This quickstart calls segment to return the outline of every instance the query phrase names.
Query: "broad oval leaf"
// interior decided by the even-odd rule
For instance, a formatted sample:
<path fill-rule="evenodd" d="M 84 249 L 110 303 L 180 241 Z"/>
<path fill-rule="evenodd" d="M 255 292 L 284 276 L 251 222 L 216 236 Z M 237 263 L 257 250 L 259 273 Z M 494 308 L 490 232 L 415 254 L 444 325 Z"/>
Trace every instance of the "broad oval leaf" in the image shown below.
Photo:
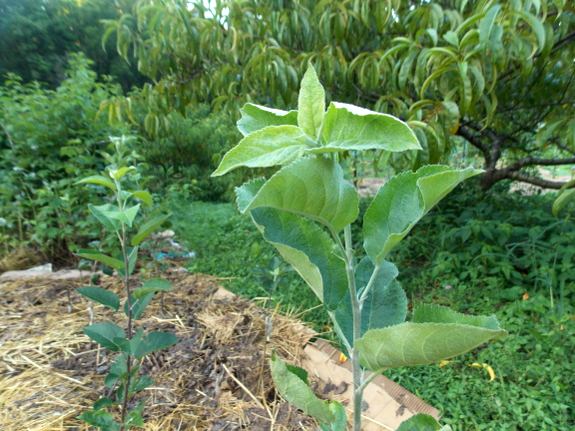
<path fill-rule="evenodd" d="M 277 210 L 272 208 L 257 208 L 251 212 L 252 218 L 266 240 L 276 247 L 280 253 L 296 270 L 330 311 L 335 310 L 343 299 L 347 291 L 347 278 L 344 261 L 338 254 L 338 250 L 334 242 L 325 231 L 311 221 L 295 214 Z"/>
<path fill-rule="evenodd" d="M 115 311 L 118 311 L 120 304 L 119 298 L 117 294 L 109 290 L 94 286 L 87 286 L 80 288 L 76 289 L 77 292 L 86 297 L 101 304 L 110 308 Z"/>
<path fill-rule="evenodd" d="M 323 124 L 325 112 L 325 91 L 318 79 L 314 68 L 310 64 L 302 80 L 298 100 L 298 107 L 297 118 L 299 127 L 310 137 L 315 140 L 318 136 Z"/>
<path fill-rule="evenodd" d="M 130 197 L 134 197 L 140 200 L 145 203 L 149 206 L 152 206 L 153 200 L 153 199 L 150 193 L 144 190 L 140 190 L 130 194 Z"/>
<path fill-rule="evenodd" d="M 324 401 L 318 398 L 307 384 L 303 382 L 299 376 L 290 372 L 287 366 L 278 358 L 274 354 L 270 360 L 270 368 L 275 385 L 283 398 L 320 422 L 325 424 L 334 422 L 336 418 L 332 412 L 327 401 Z"/>
<path fill-rule="evenodd" d="M 396 431 L 440 431 L 442 428 L 435 418 L 431 416 L 426 414 L 420 413 L 402 422 L 399 427 Z M 450 427 L 443 429 L 446 431 L 451 429 Z"/>
<path fill-rule="evenodd" d="M 112 414 L 104 410 L 91 410 L 83 413 L 77 418 L 82 420 L 88 424 L 94 426 L 98 428 L 110 430 L 119 430 L 119 425 L 115 422 Z"/>
<path fill-rule="evenodd" d="M 373 371 L 380 371 L 395 367 L 428 364 L 451 358 L 464 353 L 494 338 L 506 336 L 506 331 L 502 330 L 494 317 L 476 316 L 467 316 L 451 311 L 437 310 L 427 307 L 420 314 L 419 320 L 429 317 L 431 321 L 421 322 L 408 322 L 398 325 L 369 331 L 360 339 L 356 341 L 355 346 L 360 353 L 360 361 L 362 365 Z M 441 317 L 445 317 L 445 322 L 440 322 Z"/>
<path fill-rule="evenodd" d="M 237 123 L 237 126 L 240 132 L 245 136 L 269 126 L 275 126 L 288 125 L 297 126 L 297 111 L 283 111 L 249 103 L 248 103 L 240 110 L 242 117 Z"/>
<path fill-rule="evenodd" d="M 259 167 L 268 167 L 288 164 L 303 156 L 306 150 L 316 145 L 298 126 L 270 126 L 252 133 L 243 138 L 236 146 L 225 155 L 220 164 L 212 176 L 220 176 L 238 167 L 243 166 L 254 168 Z"/>
<path fill-rule="evenodd" d="M 139 299 L 148 294 L 154 292 L 172 290 L 173 288 L 169 281 L 159 278 L 153 278 L 148 280 L 139 288 L 135 290 L 132 294 L 135 299 Z"/>
<path fill-rule="evenodd" d="M 153 292 L 143 296 L 139 299 L 134 298 L 133 295 L 130 295 L 131 300 L 132 312 L 132 319 L 138 319 L 143 313 L 154 295 L 154 292 Z M 126 301 L 123 308 L 125 313 L 127 317 L 129 312 L 128 306 L 128 302 Z"/>
<path fill-rule="evenodd" d="M 431 208 L 451 191 L 457 184 L 470 177 L 483 172 L 470 167 L 462 170 L 444 166 L 432 165 L 423 167 L 416 172 L 405 172 L 391 179 L 380 189 L 367 210 L 364 219 L 364 247 L 368 255 L 376 265 L 383 261 L 391 249 L 404 238 L 415 225 Z"/>
<path fill-rule="evenodd" d="M 83 328 L 83 332 L 90 338 L 99 344 L 111 351 L 116 351 L 120 350 L 119 346 L 113 341 L 116 338 L 125 339 L 126 335 L 123 329 L 117 325 L 109 322 L 102 322 Z"/>
<path fill-rule="evenodd" d="M 138 359 L 154 351 L 162 349 L 170 346 L 178 342 L 180 339 L 173 334 L 155 331 L 150 333 L 146 337 L 140 344 L 134 355 Z"/>
<path fill-rule="evenodd" d="M 305 158 L 283 168 L 258 189 L 256 194 L 248 201 L 250 194 L 256 191 L 255 187 L 261 183 L 249 183 L 246 188 L 237 191 L 240 211 L 245 212 L 260 207 L 270 207 L 295 213 L 315 220 L 327 226 L 334 232 L 338 232 L 357 218 L 359 211 L 359 197 L 354 187 L 345 180 L 341 166 L 330 159 L 320 158 Z"/>
<path fill-rule="evenodd" d="M 352 150 L 362 151 L 367 150 L 385 150 L 395 152 L 410 150 L 420 150 L 421 147 L 414 133 L 408 125 L 395 117 L 343 103 L 332 102 L 325 116 L 321 139 L 322 146 L 309 151 L 315 154 Z"/>
<path fill-rule="evenodd" d="M 110 204 L 106 204 L 97 206 L 88 203 L 88 206 L 93 215 L 105 226 L 112 231 L 117 230 L 121 230 L 121 221 L 116 218 L 111 216 L 111 214 L 114 214 L 120 211 L 118 206 Z"/>

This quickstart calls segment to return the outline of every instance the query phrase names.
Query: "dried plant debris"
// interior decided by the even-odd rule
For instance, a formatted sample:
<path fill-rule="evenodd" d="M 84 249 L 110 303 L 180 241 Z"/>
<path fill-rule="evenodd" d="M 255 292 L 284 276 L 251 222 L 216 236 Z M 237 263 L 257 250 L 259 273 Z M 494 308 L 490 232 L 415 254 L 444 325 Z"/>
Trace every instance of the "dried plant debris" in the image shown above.
<path fill-rule="evenodd" d="M 146 430 L 267 430 L 282 431 L 318 429 L 316 422 L 281 399 L 274 391 L 267 360 L 273 350 L 290 362 L 297 362 L 304 344 L 314 333 L 296 320 L 273 311 L 273 329 L 270 341 L 266 343 L 265 312 L 250 301 L 222 292 L 217 278 L 174 271 L 164 275 L 174 285 L 174 290 L 164 296 L 165 313 L 161 313 L 159 301 L 151 301 L 149 313 L 143 316 L 141 324 L 148 331 L 162 331 L 174 333 L 182 340 L 177 344 L 148 356 L 142 365 L 143 372 L 151 374 L 155 381 L 153 386 L 144 391 L 148 401 L 145 413 Z M 3 280 L 0 287 L 0 422 L 4 431 L 89 430 L 88 426 L 75 418 L 108 390 L 102 381 L 116 355 L 91 342 L 81 330 L 91 322 L 88 301 L 72 290 L 90 281 L 87 277 L 62 280 L 47 279 Z M 94 305 L 94 321 L 111 321 L 121 324 L 116 314 L 99 305 Z M 101 276 L 100 286 L 118 293 L 123 286 L 118 278 Z M 68 313 L 68 289 L 71 289 L 72 312 Z"/>

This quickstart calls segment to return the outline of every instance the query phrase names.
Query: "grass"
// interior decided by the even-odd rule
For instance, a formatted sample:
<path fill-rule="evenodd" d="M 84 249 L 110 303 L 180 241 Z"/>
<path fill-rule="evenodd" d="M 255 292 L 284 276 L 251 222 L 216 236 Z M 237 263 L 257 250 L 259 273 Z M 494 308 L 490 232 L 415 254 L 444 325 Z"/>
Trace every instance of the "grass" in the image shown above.
<path fill-rule="evenodd" d="M 495 190 L 491 196 L 483 196 L 470 186 L 456 192 L 423 220 L 394 254 L 393 259 L 400 269 L 399 277 L 413 306 L 421 302 L 444 304 L 465 313 L 476 314 L 496 314 L 509 336 L 476 349 L 446 364 L 394 369 L 388 372 L 388 376 L 444 413 L 443 421 L 457 431 L 496 430 L 533 431 L 565 431 L 575 429 L 575 363 L 572 357 L 575 350 L 575 263 L 575 224 L 568 219 L 557 221 L 550 215 L 551 197 L 540 196 L 522 197 Z M 267 292 L 254 268 L 265 269 L 274 254 L 273 248 L 263 240 L 247 216 L 238 214 L 233 205 L 195 202 L 184 206 L 172 205 L 174 228 L 198 257 L 190 265 L 191 270 L 223 277 L 227 288 L 246 297 L 267 297 Z M 283 286 L 274 293 L 274 303 L 280 303 L 284 309 L 310 309 L 320 303 L 294 273 L 285 276 Z M 324 309 L 317 308 L 304 316 L 318 331 L 328 323 Z M 495 372 L 494 381 L 483 367 L 470 366 L 475 363 L 489 365 Z"/>

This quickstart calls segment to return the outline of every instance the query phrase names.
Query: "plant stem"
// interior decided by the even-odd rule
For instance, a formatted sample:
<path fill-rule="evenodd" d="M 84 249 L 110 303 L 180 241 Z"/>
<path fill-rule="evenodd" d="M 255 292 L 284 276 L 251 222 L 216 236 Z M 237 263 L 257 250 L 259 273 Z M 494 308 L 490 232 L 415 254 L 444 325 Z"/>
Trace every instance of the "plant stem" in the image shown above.
<path fill-rule="evenodd" d="M 363 395 L 362 382 L 362 373 L 359 361 L 359 353 L 354 346 L 355 340 L 359 339 L 361 335 L 361 305 L 358 299 L 355 281 L 354 266 L 353 247 L 351 231 L 351 226 L 349 224 L 344 228 L 346 269 L 351 301 L 353 324 L 353 336 L 350 362 L 352 366 L 353 384 L 353 431 L 361 431 Z"/>
<path fill-rule="evenodd" d="M 128 340 L 132 340 L 132 313 L 131 294 L 129 284 L 130 271 L 129 270 L 129 259 L 127 251 L 126 236 L 126 225 L 122 222 L 121 246 L 125 265 L 124 270 L 124 279 L 128 314 L 127 335 Z M 126 362 L 126 368 L 128 375 L 125 382 L 124 393 L 124 397 L 122 405 L 121 421 L 120 426 L 120 431 L 123 431 L 123 424 L 126 418 L 129 389 L 130 388 L 132 357 L 131 355 L 127 355 Z"/>

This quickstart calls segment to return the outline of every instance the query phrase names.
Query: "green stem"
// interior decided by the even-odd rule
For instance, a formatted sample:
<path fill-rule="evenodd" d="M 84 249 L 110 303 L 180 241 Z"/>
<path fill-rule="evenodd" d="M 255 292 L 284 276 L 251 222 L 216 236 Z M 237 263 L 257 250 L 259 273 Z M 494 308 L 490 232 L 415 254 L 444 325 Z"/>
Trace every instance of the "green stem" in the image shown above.
<path fill-rule="evenodd" d="M 125 265 L 124 270 L 124 279 L 128 314 L 127 335 L 128 340 L 132 340 L 132 308 L 129 283 L 130 272 L 129 271 L 129 259 L 127 251 L 126 234 L 126 225 L 122 221 L 121 246 Z M 125 381 L 124 393 L 124 397 L 122 405 L 121 421 L 120 426 L 120 431 L 124 429 L 123 424 L 126 418 L 128 401 L 128 397 L 130 385 L 132 366 L 132 355 L 127 355 L 126 362 L 128 376 Z"/>
<path fill-rule="evenodd" d="M 353 333 L 352 348 L 350 352 L 353 378 L 353 431 L 361 431 L 363 394 L 363 390 L 361 389 L 363 377 L 359 361 L 359 353 L 354 346 L 356 340 L 360 338 L 361 334 L 361 305 L 358 299 L 355 281 L 353 247 L 351 231 L 351 226 L 347 225 L 344 229 L 345 245 L 345 253 L 346 269 L 350 294 L 353 323 Z"/>

